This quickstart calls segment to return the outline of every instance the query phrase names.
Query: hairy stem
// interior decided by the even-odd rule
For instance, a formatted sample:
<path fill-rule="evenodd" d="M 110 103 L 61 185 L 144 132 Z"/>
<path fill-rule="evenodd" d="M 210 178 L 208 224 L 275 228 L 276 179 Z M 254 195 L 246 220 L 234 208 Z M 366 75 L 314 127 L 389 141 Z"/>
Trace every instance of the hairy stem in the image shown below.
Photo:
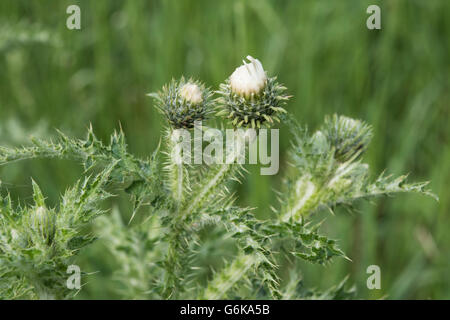
<path fill-rule="evenodd" d="M 165 264 L 166 273 L 165 280 L 165 287 L 163 293 L 163 299 L 175 299 L 177 294 L 180 281 L 179 277 L 178 272 L 180 268 L 179 260 L 179 256 L 181 249 L 181 242 L 180 238 L 181 230 L 182 225 L 176 223 L 171 226 L 168 241 L 168 250 L 166 259 Z"/>
<path fill-rule="evenodd" d="M 214 276 L 214 278 L 209 282 L 207 287 L 203 293 L 200 297 L 202 299 L 213 300 L 222 299 L 231 288 L 249 272 L 251 268 L 258 264 L 260 260 L 257 254 L 240 254 L 233 260 L 234 261 Z"/>
<path fill-rule="evenodd" d="M 166 299 L 174 298 L 178 291 L 180 281 L 179 276 L 179 271 L 181 268 L 179 261 L 179 257 L 183 249 L 181 243 L 180 235 L 185 228 L 181 218 L 180 212 L 182 204 L 188 191 L 188 173 L 183 162 L 186 155 L 181 154 L 180 146 L 176 144 L 177 136 L 173 130 L 168 130 L 166 136 L 168 151 L 168 162 L 166 169 L 168 172 L 169 187 L 174 203 L 176 214 L 170 224 L 169 222 L 168 249 L 167 256 L 165 261 L 166 269 L 165 286 L 163 296 Z M 190 140 L 187 142 L 190 144 Z"/>
<path fill-rule="evenodd" d="M 182 217 L 196 211 L 202 205 L 209 195 L 214 193 L 222 184 L 225 180 L 233 175 L 233 171 L 237 169 L 239 164 L 236 163 L 242 152 L 245 151 L 246 146 L 245 142 L 245 138 L 240 135 L 238 131 L 236 131 L 234 136 L 235 142 L 234 146 L 227 150 L 227 155 L 225 163 L 221 164 L 205 177 L 204 178 L 201 187 L 193 192 L 194 197 L 187 203 L 182 212 Z"/>

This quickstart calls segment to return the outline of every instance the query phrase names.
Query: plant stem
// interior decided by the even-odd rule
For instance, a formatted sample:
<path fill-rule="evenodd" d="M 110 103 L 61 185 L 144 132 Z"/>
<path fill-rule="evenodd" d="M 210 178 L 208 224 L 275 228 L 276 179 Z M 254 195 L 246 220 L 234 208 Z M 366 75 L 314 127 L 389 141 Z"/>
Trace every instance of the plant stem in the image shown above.
<path fill-rule="evenodd" d="M 179 284 L 180 280 L 178 276 L 178 272 L 180 268 L 179 257 L 180 251 L 182 250 L 181 243 L 180 235 L 182 231 L 182 225 L 177 217 L 176 220 L 170 227 L 170 232 L 168 240 L 168 250 L 167 257 L 165 262 L 166 272 L 165 283 L 165 287 L 163 293 L 163 299 L 174 299 L 178 292 Z"/>

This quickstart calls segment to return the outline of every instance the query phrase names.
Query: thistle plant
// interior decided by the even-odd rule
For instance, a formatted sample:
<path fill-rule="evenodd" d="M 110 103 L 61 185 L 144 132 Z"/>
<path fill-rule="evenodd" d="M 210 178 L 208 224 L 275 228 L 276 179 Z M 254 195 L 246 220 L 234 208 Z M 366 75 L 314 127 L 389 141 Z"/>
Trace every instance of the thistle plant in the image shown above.
<path fill-rule="evenodd" d="M 17 148 L 0 147 L 0 165 L 23 160 L 41 158 L 76 159 L 85 168 L 84 177 L 65 192 L 57 206 L 49 207 L 37 183 L 32 180 L 33 204 L 14 203 L 5 189 L 0 201 L 0 297 L 4 299 L 26 298 L 37 299 L 64 299 L 73 297 L 76 292 L 67 288 L 67 267 L 75 261 L 78 252 L 98 238 L 102 239 L 118 266 L 114 274 L 118 292 L 125 299 L 179 299 L 195 297 L 199 299 L 249 298 L 290 299 L 353 298 L 355 293 L 342 282 L 324 293 L 302 288 L 297 269 L 292 269 L 288 278 L 282 278 L 279 271 L 284 258 L 303 260 L 316 265 L 326 265 L 339 258 L 347 258 L 336 241 L 321 233 L 312 216 L 322 210 L 334 210 L 341 206 L 351 206 L 358 200 L 405 192 L 415 192 L 435 197 L 426 187 L 427 183 L 406 183 L 406 176 L 393 177 L 382 174 L 372 182 L 368 165 L 362 160 L 373 133 L 373 129 L 362 121 L 336 115 L 326 117 L 323 125 L 312 133 L 287 115 L 284 107 L 290 97 L 285 94 L 286 88 L 277 83 L 275 78 L 268 78 L 259 60 L 248 57 L 251 62 L 240 67 L 220 86 L 217 99 L 213 99 L 213 92 L 194 79 L 173 81 L 151 96 L 156 99 L 156 108 L 164 115 L 167 125 L 162 144 L 146 159 L 140 159 L 129 153 L 123 132 L 114 132 L 108 145 L 101 142 L 89 127 L 86 139 L 72 139 L 61 133 L 57 140 L 49 141 L 34 139 L 31 145 Z M 203 121 L 215 115 L 235 127 L 262 128 L 284 120 L 291 126 L 293 141 L 284 187 L 278 194 L 280 202 L 272 218 L 260 221 L 255 214 L 258 209 L 237 206 L 230 187 L 232 181 L 245 179 L 246 171 L 242 164 L 235 163 L 237 150 L 247 148 L 244 141 L 238 141 L 237 146 L 224 163 L 191 165 L 172 156 L 178 152 L 173 133 L 178 129 L 195 130 L 196 121 Z M 123 189 L 129 196 L 132 206 L 132 218 L 138 215 L 143 219 L 126 222 L 115 205 L 111 211 L 105 209 L 106 200 Z M 223 259 L 203 259 L 220 252 Z"/>

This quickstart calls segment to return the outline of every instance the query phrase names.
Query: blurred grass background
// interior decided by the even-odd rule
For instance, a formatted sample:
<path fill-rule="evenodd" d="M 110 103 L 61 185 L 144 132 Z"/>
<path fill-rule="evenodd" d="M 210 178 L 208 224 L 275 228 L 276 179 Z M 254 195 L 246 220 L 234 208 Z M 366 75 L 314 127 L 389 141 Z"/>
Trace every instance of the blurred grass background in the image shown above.
<path fill-rule="evenodd" d="M 326 114 L 337 113 L 359 118 L 373 124 L 375 137 L 365 158 L 375 175 L 384 169 L 393 174 L 411 173 L 410 180 L 431 180 L 430 186 L 440 198 L 440 203 L 419 195 L 402 195 L 358 204 L 356 213 L 339 212 L 325 222 L 324 231 L 336 239 L 353 262 L 339 261 L 327 267 L 303 265 L 303 277 L 306 284 L 324 290 L 349 275 L 361 298 L 433 298 L 450 299 L 450 149 L 449 144 L 450 2 L 446 0 L 337 1 L 297 0 L 210 1 L 206 0 L 128 1 L 51 1 L 2 0 L 0 6 L 0 145 L 26 144 L 30 135 L 48 138 L 54 136 L 56 127 L 69 134 L 82 137 L 91 121 L 98 136 L 106 140 L 120 122 L 128 139 L 130 150 L 142 156 L 148 155 L 158 144 L 162 122 L 146 93 L 156 90 L 173 77 L 192 76 L 201 79 L 214 88 L 228 76 L 247 54 L 259 58 L 270 75 L 276 75 L 294 97 L 288 107 L 300 122 L 316 128 Z M 52 160 L 17 163 L 0 169 L 1 183 L 16 197 L 28 198 L 30 194 L 30 176 L 34 177 L 49 197 L 49 203 L 55 203 L 65 188 L 76 180 L 82 171 L 76 163 Z M 272 188 L 279 187 L 283 166 L 277 176 L 260 176 L 258 168 L 249 167 L 251 174 L 238 190 L 240 204 L 259 207 L 257 213 L 262 219 L 270 214 L 269 205 L 277 205 Z M 102 271 L 93 277 L 100 280 L 89 282 L 80 293 L 81 298 L 112 298 L 110 273 L 115 267 L 107 265 L 100 241 L 79 258 L 82 269 L 88 272 Z M 371 3 L 381 6 L 382 30 L 366 29 L 367 8 Z M 368 290 L 366 268 L 373 264 L 381 266 L 382 290 Z M 68 30 L 66 9 L 72 3 L 81 7 L 81 30 Z M 290 136 L 287 128 L 281 128 L 281 163 L 285 158 Z"/>

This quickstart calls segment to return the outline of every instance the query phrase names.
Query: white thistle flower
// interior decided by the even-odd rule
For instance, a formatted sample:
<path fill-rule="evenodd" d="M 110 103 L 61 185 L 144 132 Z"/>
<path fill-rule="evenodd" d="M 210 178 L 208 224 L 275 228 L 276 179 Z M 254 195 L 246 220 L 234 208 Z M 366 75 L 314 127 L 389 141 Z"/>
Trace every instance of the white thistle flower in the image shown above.
<path fill-rule="evenodd" d="M 260 61 L 248 55 L 247 58 L 251 63 L 247 63 L 243 59 L 243 65 L 239 67 L 234 71 L 230 77 L 230 85 L 233 92 L 241 96 L 245 97 L 249 97 L 253 94 L 259 94 L 265 86 L 267 81 L 267 77 L 262 65 Z"/>
<path fill-rule="evenodd" d="M 193 83 L 185 83 L 180 89 L 180 95 L 181 95 L 183 99 L 194 104 L 198 104 L 202 103 L 203 100 L 202 95 L 202 91 L 199 86 Z"/>
<path fill-rule="evenodd" d="M 216 114 L 227 117 L 235 127 L 244 127 L 261 128 L 261 126 L 270 127 L 275 121 L 280 122 L 280 114 L 286 113 L 283 107 L 290 97 L 284 94 L 286 87 L 282 86 L 276 81 L 276 77 L 267 77 L 267 76 L 260 61 L 250 56 L 246 56 L 250 63 L 244 61 L 244 65 L 238 67 L 226 81 L 220 85 L 220 91 L 217 92 L 222 96 L 217 99 L 221 110 Z"/>

